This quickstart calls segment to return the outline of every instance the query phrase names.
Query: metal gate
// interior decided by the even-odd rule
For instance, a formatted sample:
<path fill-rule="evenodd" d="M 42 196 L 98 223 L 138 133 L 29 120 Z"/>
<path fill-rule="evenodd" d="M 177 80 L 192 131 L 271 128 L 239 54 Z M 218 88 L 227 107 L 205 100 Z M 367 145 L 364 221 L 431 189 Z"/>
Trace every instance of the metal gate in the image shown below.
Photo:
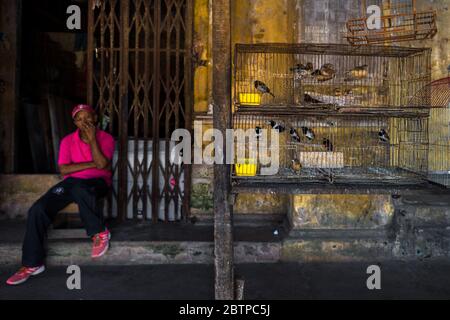
<path fill-rule="evenodd" d="M 89 0 L 88 31 L 88 102 L 96 107 L 102 121 L 107 124 L 106 128 L 117 140 L 117 163 L 113 166 L 114 178 L 117 188 L 109 197 L 108 213 L 112 215 L 112 208 L 117 200 L 117 217 L 121 220 L 126 218 L 171 221 L 186 219 L 189 214 L 190 182 L 190 165 L 177 166 L 169 162 L 172 131 L 178 128 L 191 129 L 192 97 L 192 68 L 191 60 L 193 8 L 192 0 Z"/>

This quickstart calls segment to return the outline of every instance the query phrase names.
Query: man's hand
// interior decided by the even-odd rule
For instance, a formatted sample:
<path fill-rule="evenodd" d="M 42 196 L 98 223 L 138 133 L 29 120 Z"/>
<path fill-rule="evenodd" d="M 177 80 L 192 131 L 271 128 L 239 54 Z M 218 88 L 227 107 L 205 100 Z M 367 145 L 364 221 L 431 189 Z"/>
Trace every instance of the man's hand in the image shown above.
<path fill-rule="evenodd" d="M 88 143 L 91 144 L 95 142 L 96 142 L 96 129 L 95 125 L 89 122 L 86 122 L 82 124 L 82 129 L 84 132 Z"/>

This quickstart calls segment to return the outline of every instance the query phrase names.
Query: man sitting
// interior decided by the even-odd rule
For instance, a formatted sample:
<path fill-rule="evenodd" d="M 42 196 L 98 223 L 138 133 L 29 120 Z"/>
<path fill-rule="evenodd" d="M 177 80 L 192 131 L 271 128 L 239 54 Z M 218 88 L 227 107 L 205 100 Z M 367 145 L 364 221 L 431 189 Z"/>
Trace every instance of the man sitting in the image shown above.
<path fill-rule="evenodd" d="M 58 162 L 60 172 L 64 179 L 50 189 L 32 205 L 28 212 L 27 227 L 22 249 L 22 268 L 6 281 L 8 285 L 17 285 L 26 281 L 30 276 L 40 274 L 45 270 L 44 259 L 45 255 L 44 248 L 44 242 L 48 226 L 53 222 L 57 213 L 72 202 L 78 203 L 80 215 L 88 236 L 93 239 L 92 258 L 97 258 L 105 254 L 109 247 L 110 232 L 104 226 L 102 214 L 97 209 L 97 202 L 99 198 L 103 197 L 107 194 L 112 182 L 111 161 L 114 151 L 114 138 L 106 132 L 96 128 L 97 116 L 93 108 L 87 105 L 77 105 L 72 112 L 72 117 L 77 127 L 76 131 L 68 135 L 61 141 Z"/>

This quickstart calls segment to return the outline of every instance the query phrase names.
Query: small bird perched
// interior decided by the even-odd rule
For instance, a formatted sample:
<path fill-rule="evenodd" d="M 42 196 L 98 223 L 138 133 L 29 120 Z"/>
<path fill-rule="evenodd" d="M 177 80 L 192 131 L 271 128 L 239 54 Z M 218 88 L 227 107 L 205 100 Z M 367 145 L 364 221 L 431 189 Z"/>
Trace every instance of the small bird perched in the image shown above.
<path fill-rule="evenodd" d="M 263 82 L 258 80 L 255 80 L 254 83 L 255 89 L 262 93 L 262 94 L 266 94 L 266 93 L 270 95 L 274 98 L 275 98 L 275 96 L 270 90 L 267 85 Z"/>
<path fill-rule="evenodd" d="M 382 128 L 378 133 L 379 140 L 382 142 L 389 142 L 389 138 L 390 139 L 388 134 L 385 129 Z"/>
<path fill-rule="evenodd" d="M 345 81 L 351 81 L 363 79 L 367 77 L 368 75 L 368 65 L 364 64 L 365 65 L 357 66 L 350 70 L 345 73 Z"/>
<path fill-rule="evenodd" d="M 291 128 L 290 129 L 290 135 L 293 141 L 300 142 L 301 142 L 301 140 L 296 130 L 297 129 Z"/>
<path fill-rule="evenodd" d="M 322 144 L 325 148 L 327 151 L 332 152 L 334 147 L 333 146 L 332 142 L 327 138 L 323 138 Z"/>
<path fill-rule="evenodd" d="M 262 137 L 262 128 L 258 126 L 255 128 L 256 138 L 259 140 L 260 137 Z"/>
<path fill-rule="evenodd" d="M 310 62 L 309 62 L 305 65 L 297 63 L 294 67 L 290 68 L 290 72 L 291 71 L 297 74 L 301 77 L 306 77 L 304 76 L 310 75 L 313 70 L 313 64 Z"/>
<path fill-rule="evenodd" d="M 335 88 L 334 93 L 335 96 L 342 96 L 343 94 L 342 90 L 339 88 Z"/>
<path fill-rule="evenodd" d="M 291 161 L 291 167 L 292 169 L 295 173 L 299 173 L 301 171 L 302 167 L 302 166 L 299 160 L 295 158 L 292 160 Z"/>
<path fill-rule="evenodd" d="M 285 127 L 281 124 L 276 122 L 277 121 L 271 120 L 267 122 L 272 128 L 273 129 L 279 132 L 280 133 L 285 131 Z"/>
<path fill-rule="evenodd" d="M 352 90 L 351 89 L 347 89 L 343 90 L 340 88 L 335 88 L 334 93 L 334 95 L 338 97 L 341 96 L 345 96 L 350 95 L 352 94 Z"/>
<path fill-rule="evenodd" d="M 335 74 L 335 72 L 333 64 L 329 63 L 327 63 L 323 65 L 320 70 L 321 74 L 322 75 L 327 76 L 331 76 Z"/>
<path fill-rule="evenodd" d="M 310 128 L 306 127 L 301 127 L 302 131 L 302 132 L 307 138 L 307 139 L 311 141 L 314 140 L 315 136 L 314 132 Z"/>
<path fill-rule="evenodd" d="M 335 73 L 334 66 L 330 63 L 325 63 L 320 69 L 316 69 L 312 74 L 316 79 L 317 81 L 322 82 L 327 81 L 333 79 L 336 75 L 336 71 Z"/>

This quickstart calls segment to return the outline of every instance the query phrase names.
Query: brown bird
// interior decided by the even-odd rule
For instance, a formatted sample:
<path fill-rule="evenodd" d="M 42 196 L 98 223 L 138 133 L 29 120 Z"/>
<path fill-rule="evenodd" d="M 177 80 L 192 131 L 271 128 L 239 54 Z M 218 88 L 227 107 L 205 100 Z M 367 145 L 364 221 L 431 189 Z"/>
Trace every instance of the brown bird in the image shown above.
<path fill-rule="evenodd" d="M 296 173 L 300 173 L 301 169 L 302 169 L 302 165 L 298 159 L 294 158 L 295 159 L 291 160 L 291 166 L 292 170 Z"/>
<path fill-rule="evenodd" d="M 315 70 L 312 74 L 316 79 L 317 81 L 322 82 L 327 81 L 333 79 L 336 75 L 336 71 L 335 73 L 334 66 L 330 63 L 326 63 L 319 69 Z"/>
<path fill-rule="evenodd" d="M 368 75 L 368 65 L 364 64 L 365 65 L 357 66 L 351 70 L 347 71 L 345 74 L 345 81 L 349 81 L 360 80 L 366 78 Z"/>
<path fill-rule="evenodd" d="M 300 74 L 301 76 L 305 76 L 309 74 L 313 71 L 313 64 L 310 62 L 309 61 L 306 65 L 300 64 L 296 64 L 294 67 L 290 68 L 290 71 Z"/>

